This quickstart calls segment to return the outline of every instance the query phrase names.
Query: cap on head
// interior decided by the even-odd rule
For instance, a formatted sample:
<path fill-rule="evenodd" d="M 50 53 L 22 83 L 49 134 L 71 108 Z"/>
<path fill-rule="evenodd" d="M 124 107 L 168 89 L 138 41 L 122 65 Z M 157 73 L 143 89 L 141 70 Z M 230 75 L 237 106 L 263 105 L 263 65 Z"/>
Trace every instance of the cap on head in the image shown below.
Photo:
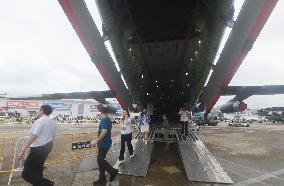
<path fill-rule="evenodd" d="M 40 111 L 41 111 L 46 115 L 50 115 L 53 111 L 52 107 L 49 105 L 43 105 L 40 107 Z"/>

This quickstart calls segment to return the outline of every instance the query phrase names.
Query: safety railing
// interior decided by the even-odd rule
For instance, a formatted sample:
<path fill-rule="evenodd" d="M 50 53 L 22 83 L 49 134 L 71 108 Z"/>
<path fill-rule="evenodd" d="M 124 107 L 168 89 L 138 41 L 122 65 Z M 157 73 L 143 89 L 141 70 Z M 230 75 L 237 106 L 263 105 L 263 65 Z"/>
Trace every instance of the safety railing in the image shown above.
<path fill-rule="evenodd" d="M 97 148 L 91 148 L 91 141 L 96 139 L 98 135 L 98 133 L 96 132 L 82 132 L 78 133 L 74 133 L 62 134 L 56 135 L 56 138 L 55 138 L 52 152 L 49 155 L 49 157 L 45 164 L 46 166 L 49 165 L 55 164 L 72 161 L 91 157 L 95 157 L 97 154 Z M 66 153 L 60 153 L 58 152 L 63 152 L 62 151 Z"/>
<path fill-rule="evenodd" d="M 12 168 L 13 158 L 15 146 L 16 138 L 12 137 L 1 137 L 0 140 L 0 174 L 10 172 L 10 171 Z"/>
<path fill-rule="evenodd" d="M 97 156 L 97 148 L 91 148 L 91 141 L 96 139 L 99 133 L 95 132 L 81 132 L 79 133 L 71 133 L 59 134 L 55 136 L 53 143 L 53 147 L 51 152 L 48 157 L 47 161 L 45 162 L 45 166 L 55 165 L 63 163 Z M 6 173 L 10 174 L 8 182 L 8 185 L 10 185 L 14 172 L 21 172 L 23 169 L 23 164 L 24 160 L 18 161 L 17 159 L 17 155 L 20 151 L 23 145 L 28 138 L 28 136 L 18 138 L 14 137 L 0 137 L 0 175 Z M 28 153 L 26 150 L 24 158 L 25 160 Z"/>
<path fill-rule="evenodd" d="M 0 119 L 0 124 L 5 124 L 5 120 L 4 119 Z"/>

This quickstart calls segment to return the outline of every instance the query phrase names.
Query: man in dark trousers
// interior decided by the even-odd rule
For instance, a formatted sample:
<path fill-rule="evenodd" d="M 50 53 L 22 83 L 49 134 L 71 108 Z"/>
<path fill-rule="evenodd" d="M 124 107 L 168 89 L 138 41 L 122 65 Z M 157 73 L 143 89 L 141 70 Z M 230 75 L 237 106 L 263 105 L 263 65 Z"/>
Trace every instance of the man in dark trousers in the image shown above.
<path fill-rule="evenodd" d="M 46 159 L 49 153 L 51 152 L 56 130 L 56 121 L 48 117 L 52 112 L 51 106 L 47 105 L 42 105 L 39 112 L 37 115 L 38 118 L 33 125 L 29 132 L 30 136 L 18 155 L 18 159 L 20 160 L 24 158 L 24 155 L 27 148 L 30 147 L 30 151 L 24 163 L 24 168 L 22 174 L 23 179 L 28 182 L 34 186 L 51 186 L 55 183 L 43 177 L 43 166 Z"/>
<path fill-rule="evenodd" d="M 107 183 L 105 173 L 106 170 L 110 175 L 110 177 L 109 181 L 112 182 L 116 177 L 118 173 L 118 170 L 114 168 L 105 160 L 106 156 L 107 153 L 110 147 L 111 147 L 112 141 L 111 137 L 112 123 L 107 113 L 108 113 L 108 109 L 107 105 L 100 105 L 98 108 L 102 115 L 102 118 L 99 125 L 98 137 L 97 140 L 92 143 L 92 146 L 98 146 L 98 152 L 97 161 L 99 168 L 99 178 L 98 180 L 93 182 L 93 185 L 99 185 Z"/>

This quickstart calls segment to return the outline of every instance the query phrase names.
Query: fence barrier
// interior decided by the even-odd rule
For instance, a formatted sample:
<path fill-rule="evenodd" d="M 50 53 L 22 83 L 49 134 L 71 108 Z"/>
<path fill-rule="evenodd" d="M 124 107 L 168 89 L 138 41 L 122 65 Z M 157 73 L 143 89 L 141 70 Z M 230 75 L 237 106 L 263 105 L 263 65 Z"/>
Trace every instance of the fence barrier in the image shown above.
<path fill-rule="evenodd" d="M 47 159 L 45 163 L 45 166 L 55 165 L 63 163 L 97 156 L 97 148 L 91 148 L 91 141 L 96 139 L 99 133 L 95 132 L 81 132 L 79 133 L 73 133 L 57 134 L 53 142 L 53 146 L 52 150 Z M 14 137 L 0 137 L 0 175 L 6 173 L 10 174 L 9 178 L 8 185 L 10 185 L 14 172 L 21 172 L 23 169 L 23 164 L 24 160 L 17 161 L 17 155 L 20 151 L 23 145 L 28 138 L 28 136 L 18 138 Z M 25 159 L 28 153 L 28 149 L 25 153 L 24 159 Z"/>

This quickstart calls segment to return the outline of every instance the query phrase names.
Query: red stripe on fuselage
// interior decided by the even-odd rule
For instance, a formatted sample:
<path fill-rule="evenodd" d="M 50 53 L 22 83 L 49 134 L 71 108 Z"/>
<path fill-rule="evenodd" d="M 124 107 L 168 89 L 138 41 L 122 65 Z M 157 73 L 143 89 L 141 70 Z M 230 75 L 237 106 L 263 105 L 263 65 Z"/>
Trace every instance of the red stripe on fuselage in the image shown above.
<path fill-rule="evenodd" d="M 93 50 L 89 42 L 89 40 L 85 31 L 81 25 L 77 15 L 73 9 L 71 4 L 70 0 L 59 0 L 59 2 L 63 9 L 65 13 L 66 14 L 69 21 L 72 25 L 74 29 L 82 43 L 84 47 L 90 56 L 92 55 L 93 51 Z"/>
<path fill-rule="evenodd" d="M 84 28 L 81 24 L 78 18 L 79 17 L 76 13 L 72 7 L 70 0 L 59 0 L 59 2 L 63 9 L 69 21 L 72 25 L 74 29 L 82 43 L 88 54 L 91 56 L 94 54 L 94 50 L 92 46 L 89 42 L 90 40 Z M 100 62 L 96 61 L 95 65 L 102 76 L 104 80 L 110 89 L 112 91 L 116 92 L 115 86 L 113 84 L 109 77 L 109 75 L 104 67 Z M 120 97 L 116 96 L 116 98 L 121 106 L 122 106 L 122 108 L 126 109 L 126 105 L 125 104 L 121 99 Z"/>
<path fill-rule="evenodd" d="M 259 14 L 255 23 L 250 32 L 248 39 L 254 42 L 256 40 L 262 29 L 269 17 L 277 2 L 277 0 L 267 0 L 264 4 Z M 229 83 L 240 66 L 242 62 L 245 58 L 248 53 L 249 52 L 240 52 L 240 53 L 235 61 L 235 63 L 231 70 L 227 73 L 227 75 L 224 80 L 221 86 L 221 87 L 225 87 L 228 86 Z M 211 100 L 208 105 L 207 112 L 209 112 L 213 107 L 221 96 L 220 91 L 219 92 L 220 86 L 217 92 L 217 93 Z"/>
<path fill-rule="evenodd" d="M 95 64 L 97 68 L 101 74 L 104 80 L 110 89 L 111 90 L 115 90 L 115 88 L 112 82 L 109 78 L 109 77 L 108 73 L 104 67 L 101 63 L 97 63 Z M 126 109 L 126 107 L 124 103 L 120 98 L 121 97 L 116 96 L 115 97 L 123 109 Z"/>
<path fill-rule="evenodd" d="M 250 37 L 252 40 L 256 40 L 261 31 L 268 19 L 273 10 L 276 5 L 278 1 L 279 0 L 267 0 L 264 4 L 264 5 L 257 19 L 256 23 L 250 33 Z"/>

